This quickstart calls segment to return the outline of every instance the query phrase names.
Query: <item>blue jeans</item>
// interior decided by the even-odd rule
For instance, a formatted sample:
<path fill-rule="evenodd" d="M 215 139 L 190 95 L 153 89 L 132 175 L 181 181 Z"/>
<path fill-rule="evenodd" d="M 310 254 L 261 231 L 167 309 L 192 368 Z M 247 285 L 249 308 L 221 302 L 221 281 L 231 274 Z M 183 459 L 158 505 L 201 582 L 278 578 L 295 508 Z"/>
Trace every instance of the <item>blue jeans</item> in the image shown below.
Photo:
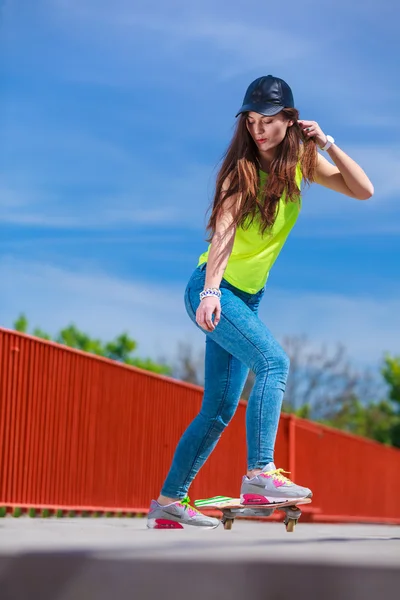
<path fill-rule="evenodd" d="M 264 289 L 255 294 L 250 294 L 240 290 L 222 279 L 220 287 L 222 293 L 221 302 L 221 320 L 213 332 L 206 332 L 198 326 L 195 320 L 195 314 L 200 302 L 199 293 L 204 289 L 206 264 L 196 268 L 189 281 L 185 293 L 185 305 L 190 318 L 206 335 L 205 372 L 204 395 L 200 412 L 188 427 L 178 443 L 170 470 L 161 491 L 162 495 L 173 498 L 184 498 L 194 478 L 215 447 L 223 431 L 235 413 L 250 369 L 255 373 L 255 381 L 248 403 L 246 413 L 247 458 L 249 470 L 261 469 L 274 458 L 274 448 L 285 387 L 289 369 L 289 358 L 257 315 L 260 301 L 264 293 Z"/>

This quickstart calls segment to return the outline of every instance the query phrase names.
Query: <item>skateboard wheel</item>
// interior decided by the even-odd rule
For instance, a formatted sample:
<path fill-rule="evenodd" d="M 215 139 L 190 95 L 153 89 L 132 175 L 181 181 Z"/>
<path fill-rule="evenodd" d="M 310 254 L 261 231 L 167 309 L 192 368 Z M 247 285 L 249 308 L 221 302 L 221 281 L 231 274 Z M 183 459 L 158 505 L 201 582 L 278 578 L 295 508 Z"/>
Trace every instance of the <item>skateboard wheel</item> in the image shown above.
<path fill-rule="evenodd" d="M 226 518 L 222 520 L 222 524 L 223 524 L 225 530 L 231 530 L 233 525 L 234 519 L 228 518 Z"/>
<path fill-rule="evenodd" d="M 286 522 L 285 520 L 286 531 L 289 532 L 293 532 L 297 523 L 297 519 L 295 519 L 289 518 Z"/>

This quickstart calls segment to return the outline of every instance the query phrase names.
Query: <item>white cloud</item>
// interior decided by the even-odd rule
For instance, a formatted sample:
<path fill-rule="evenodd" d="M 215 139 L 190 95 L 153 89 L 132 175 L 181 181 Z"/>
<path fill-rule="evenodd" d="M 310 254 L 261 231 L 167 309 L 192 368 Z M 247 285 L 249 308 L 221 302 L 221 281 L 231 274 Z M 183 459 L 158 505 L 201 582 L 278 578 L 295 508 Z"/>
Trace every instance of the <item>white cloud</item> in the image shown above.
<path fill-rule="evenodd" d="M 302 102 L 314 99 L 314 92 L 330 98 L 325 112 L 342 111 L 341 95 L 357 117 L 368 113 L 368 106 L 359 101 L 364 86 L 357 77 L 369 78 L 369 73 L 354 62 L 357 55 L 347 56 L 338 43 L 333 62 L 330 44 L 337 43 L 343 31 L 327 35 L 324 28 L 323 44 L 318 42 L 319 28 L 316 36 L 305 35 L 300 26 L 293 27 L 299 18 L 281 20 L 278 29 L 275 11 L 268 11 L 268 19 L 263 20 L 253 1 L 248 11 L 237 12 L 238 2 L 229 3 L 234 9 L 226 12 L 227 3 L 206 1 L 199 6 L 181 1 L 162 2 L 118 0 L 112 4 L 104 0 L 42 0 L 37 6 L 42 8 L 42 27 L 56 24 L 60 32 L 60 54 L 53 64 L 54 73 L 77 72 L 87 57 L 96 62 L 106 78 L 118 71 L 127 79 L 132 79 L 148 93 L 167 97 L 169 88 L 158 76 L 162 70 L 167 78 L 179 77 L 184 91 L 199 84 L 195 69 L 217 69 L 219 76 L 276 65 L 282 60 L 284 72 L 293 74 L 295 85 L 303 95 Z M 164 155 L 181 161 L 181 173 L 175 176 L 176 168 L 154 169 L 152 152 L 141 148 L 130 109 L 126 119 L 117 120 L 122 143 L 114 142 L 117 137 L 85 134 L 86 124 L 68 122 L 68 127 L 56 127 L 42 115 L 33 98 L 26 122 L 21 122 L 17 98 L 12 111 L 14 119 L 5 131 L 7 154 L 18 159 L 8 159 L 4 192 L 0 193 L 0 222 L 38 227 L 71 228 L 114 228 L 118 226 L 158 224 L 204 229 L 205 213 L 211 198 L 212 166 L 189 164 L 194 140 L 206 145 L 208 153 L 211 144 L 225 146 L 228 140 L 221 141 L 213 126 L 205 125 L 204 116 L 196 122 L 197 130 L 193 136 L 188 130 L 195 125 L 174 121 L 166 138 L 180 138 L 173 149 L 165 148 Z M 394 234 L 398 232 L 398 195 L 400 191 L 400 150 L 398 145 L 347 145 L 342 141 L 346 130 L 343 124 L 337 142 L 366 169 L 374 184 L 376 192 L 372 200 L 363 204 L 316 187 L 304 198 L 304 216 L 310 225 L 303 228 L 301 235 L 339 235 L 379 233 Z M 148 53 L 132 53 L 132 46 L 140 35 L 158 35 L 157 46 L 151 42 Z M 225 84 L 218 87 L 218 94 L 224 93 L 232 102 L 233 86 Z M 315 24 L 318 16 L 308 3 L 308 24 Z M 151 125 L 152 117 L 145 112 L 143 119 L 148 119 L 150 138 L 160 125 Z M 141 70 L 125 68 L 128 62 L 139 57 Z M 391 91 L 379 85 L 380 96 L 388 104 Z M 62 34 L 72 39 L 74 53 L 62 44 Z M 181 78 L 181 66 L 192 69 L 193 77 Z M 151 54 L 157 63 L 156 71 L 149 69 L 146 61 Z M 201 84 L 204 90 L 214 85 L 208 74 Z M 143 79 L 149 76 L 154 79 L 150 93 Z M 68 62 L 70 54 L 72 63 L 59 69 L 58 58 Z M 350 94 L 357 97 L 355 112 L 348 99 Z M 38 115 L 44 121 L 34 128 L 33 123 Z M 87 53 L 78 51 L 86 43 Z M 165 55 L 168 67 L 163 69 Z M 105 191 L 109 185 L 114 191 Z"/>
<path fill-rule="evenodd" d="M 346 214 L 346 219 L 337 219 L 334 221 L 328 218 L 324 219 L 324 211 L 322 208 L 320 218 L 311 219 L 304 219 L 301 228 L 298 224 L 292 235 L 301 238 L 354 238 L 359 238 L 360 243 L 364 243 L 363 237 L 376 236 L 394 236 L 400 234 L 400 222 L 394 222 L 390 218 L 379 223 L 373 220 L 358 217 L 355 223 L 351 214 Z"/>
<path fill-rule="evenodd" d="M 374 185 L 376 195 L 385 202 L 372 203 L 378 211 L 392 210 L 394 201 L 398 206 L 398 201 L 396 196 L 400 195 L 400 146 L 397 144 L 361 144 L 357 145 L 351 144 L 347 147 L 343 146 L 343 148 L 352 158 L 358 162 L 370 178 Z"/>
<path fill-rule="evenodd" d="M 161 286 L 138 280 L 131 282 L 121 280 L 100 271 L 84 270 L 78 272 L 47 264 L 16 260 L 9 257 L 0 260 L 0 275 L 5 283 L 0 304 L 1 326 L 10 327 L 20 313 L 25 312 L 32 328 L 37 326 L 54 335 L 63 327 L 72 323 L 91 335 L 107 341 L 126 330 L 139 344 L 139 356 L 149 355 L 154 358 L 164 354 L 169 355 L 180 339 L 196 338 L 196 333 L 202 335 L 191 324 L 184 311 L 183 302 L 183 290 L 175 287 Z"/>
<path fill-rule="evenodd" d="M 63 197 L 57 197 L 57 193 L 49 194 L 40 194 L 33 191 L 12 189 L 3 187 L 0 191 L 0 223 L 33 227 L 43 227 L 55 229 L 110 229 L 123 226 L 138 225 L 166 225 L 170 223 L 176 223 L 177 213 L 177 208 L 173 206 L 146 206 L 147 202 L 132 195 L 109 197 L 99 196 L 92 199 L 66 204 Z"/>
<path fill-rule="evenodd" d="M 124 193 L 109 195 L 100 190 L 87 193 L 80 191 L 78 196 L 73 192 L 66 194 L 61 183 L 52 181 L 53 192 L 40 192 L 41 185 L 25 178 L 21 184 L 14 176 L 15 185 L 4 185 L 0 190 L 0 223 L 34 227 L 41 227 L 57 229 L 121 229 L 140 226 L 186 227 L 196 229 L 204 227 L 204 214 L 208 206 L 207 197 L 207 182 L 203 168 L 195 165 L 187 167 L 185 173 L 178 176 L 166 178 L 161 172 L 146 181 L 146 174 L 139 172 L 135 183 L 117 181 L 124 189 Z M 74 186 L 85 185 L 78 176 L 70 176 Z M 63 172 L 63 179 L 68 177 Z M 57 177 L 53 172 L 52 177 Z"/>
<path fill-rule="evenodd" d="M 114 3 L 85 1 L 77 3 L 59 0 L 48 4 L 43 14 L 63 35 L 84 38 L 85 42 L 89 40 L 93 48 L 107 46 L 108 55 L 118 56 L 119 64 L 133 64 L 137 56 L 136 46 L 149 47 L 143 61 L 151 61 L 156 56 L 158 66 L 166 60 L 188 66 L 192 72 L 213 73 L 219 78 L 229 78 L 259 68 L 265 68 L 266 58 L 272 68 L 285 67 L 295 60 L 313 58 L 318 48 L 314 38 L 300 34 L 297 30 L 284 27 L 287 23 L 268 18 L 261 21 L 249 11 L 239 14 L 223 3 L 203 3 L 198 5 L 182 2 L 131 3 L 120 0 Z M 123 73 L 118 69 L 113 69 L 102 75 L 107 77 L 109 82 L 123 82 Z M 102 74 L 86 71 L 87 81 L 101 81 Z M 171 68 L 168 73 L 169 79 L 174 78 L 176 69 Z M 76 76 L 79 80 L 83 77 L 78 64 Z M 74 73 L 68 69 L 68 78 L 74 78 Z"/>
<path fill-rule="evenodd" d="M 182 2 L 163 4 L 159 2 L 153 7 L 147 2 L 142 6 L 121 0 L 112 5 L 90 0 L 74 3 L 58 0 L 53 6 L 53 17 L 63 15 L 66 24 L 69 20 L 91 26 L 95 29 L 98 25 L 113 29 L 119 35 L 129 35 L 134 28 L 143 34 L 143 30 L 164 34 L 159 43 L 164 43 L 167 38 L 173 39 L 176 46 L 198 40 L 214 44 L 219 49 L 236 55 L 246 61 L 253 59 L 260 60 L 265 64 L 265 45 L 267 39 L 270 53 L 276 48 L 278 59 L 283 62 L 291 58 L 299 58 L 303 53 L 308 54 L 316 44 L 302 35 L 291 32 L 289 37 L 287 31 L 260 22 L 245 15 L 240 19 L 236 19 L 229 13 L 219 14 L 215 10 L 216 6 L 214 2 L 206 7 L 204 2 L 201 7 Z"/>
<path fill-rule="evenodd" d="M 128 197 L 101 197 L 91 201 L 75 202 L 72 207 L 65 206 L 63 199 L 54 194 L 53 201 L 27 193 L 19 195 L 16 191 L 8 192 L 0 192 L 0 223 L 31 227 L 36 227 L 54 229 L 83 229 L 88 230 L 124 228 L 132 226 L 161 226 L 176 225 L 179 216 L 177 208 L 172 206 L 159 206 L 143 208 L 146 203 L 140 198 Z"/>
<path fill-rule="evenodd" d="M 115 141 L 111 143 L 96 132 L 91 134 L 80 131 L 77 124 L 73 127 L 62 124 L 52 128 L 46 123 L 41 127 L 33 123 L 23 114 L 18 122 L 9 123 L 4 135 L 10 153 L 20 155 L 19 161 L 10 160 L 5 153 L 2 159 L 3 168 L 0 172 L 0 222 L 34 227 L 90 229 L 122 227 L 136 225 L 153 225 L 178 226 L 183 224 L 197 228 L 203 226 L 212 175 L 212 166 L 191 162 L 187 159 L 174 168 L 161 164 L 156 169 L 153 164 L 154 158 L 140 152 L 140 141 L 136 142 L 128 149 L 123 144 Z M 158 148 L 159 153 L 163 155 L 163 148 Z"/>
<path fill-rule="evenodd" d="M 373 2 L 363 8 L 340 1 L 331 6 L 326 5 L 323 12 L 315 10 L 315 0 L 304 2 L 300 13 L 294 0 L 285 3 L 285 16 L 282 20 L 282 6 L 276 5 L 262 8 L 256 0 L 248 0 L 245 11 L 240 0 L 204 0 L 200 3 L 171 0 L 167 3 L 160 0 L 115 0 L 112 4 L 106 0 L 38 0 L 32 10 L 44 30 L 56 31 L 61 47 L 67 42 L 65 52 L 55 51 L 59 64 L 52 74 L 65 80 L 132 87 L 139 81 L 154 84 L 154 74 L 158 82 L 170 87 L 178 81 L 183 87 L 191 85 L 191 77 L 182 78 L 182 73 L 206 74 L 208 80 L 237 77 L 245 73 L 250 77 L 260 70 L 280 70 L 292 83 L 303 106 L 313 100 L 324 107 L 343 122 L 344 117 L 353 118 L 355 110 L 367 114 L 376 109 L 375 95 L 362 93 L 370 88 L 371 76 L 385 106 L 396 106 L 397 102 L 389 73 L 395 74 L 396 64 L 390 53 L 384 58 L 385 43 L 378 57 L 384 65 L 381 70 L 368 62 L 369 39 L 385 40 L 397 21 L 386 17 L 394 11 L 384 0 L 377 11 Z M 53 57 L 41 54 L 38 48 L 40 69 L 46 71 Z M 360 22 L 365 29 L 362 36 L 354 38 L 354 30 L 360 31 Z M 8 9 L 16 20 L 19 14 Z"/>
<path fill-rule="evenodd" d="M 104 165 L 103 175 L 105 188 L 109 183 L 120 186 L 121 191 L 111 194 L 99 189 L 66 193 L 64 188 L 68 181 L 77 189 L 82 186 L 87 188 L 91 180 L 87 171 L 61 169 L 60 176 L 55 168 L 50 172 L 48 185 L 43 187 L 47 175 L 40 162 L 33 172 L 27 172 L 15 166 L 13 171 L 2 176 L 0 192 L 0 223 L 48 229 L 102 230 L 113 230 L 144 226 L 170 228 L 183 227 L 187 230 L 197 230 L 204 233 L 208 208 L 213 195 L 215 172 L 211 166 L 186 163 L 178 174 L 171 170 L 166 176 L 162 170 L 153 171 L 133 156 L 131 162 L 131 169 L 126 169 L 124 161 L 119 171 L 120 176 L 115 180 L 114 169 L 118 169 L 118 161 L 108 160 L 104 149 L 97 155 L 93 148 L 92 155 L 93 164 Z M 347 150 L 352 157 L 360 162 L 375 185 L 375 196 L 367 201 L 357 201 L 314 185 L 304 193 L 302 213 L 292 235 L 304 237 L 330 237 L 382 235 L 396 235 L 400 232 L 398 201 L 400 193 L 400 151 L 398 147 L 354 147 Z M 77 144 L 68 150 L 75 155 L 77 162 L 87 154 L 85 144 Z M 110 164 L 113 168 L 107 178 L 106 170 Z"/>
<path fill-rule="evenodd" d="M 204 230 L 207 210 L 213 195 L 216 170 L 211 165 L 191 163 L 187 160 L 177 169 L 156 169 L 133 149 L 130 152 L 100 139 L 71 130 L 64 133 L 60 127 L 56 134 L 43 131 L 39 146 L 32 145 L 32 166 L 13 164 L 0 177 L 0 222 L 27 226 L 86 229 L 125 227 L 143 225 L 183 226 L 187 228 Z M 304 193 L 302 219 L 305 225 L 299 235 L 368 235 L 372 233 L 396 234 L 399 230 L 398 217 L 398 197 L 400 193 L 400 149 L 398 145 L 377 145 L 344 145 L 343 149 L 363 167 L 375 186 L 375 196 L 366 202 L 357 201 L 314 185 Z M 110 194 L 101 189 L 110 185 L 118 187 L 120 191 Z M 17 149 L 22 146 L 17 135 L 13 135 L 13 143 Z M 77 198 L 75 190 L 80 186 L 85 189 Z M 69 195 L 64 192 L 71 184 L 73 188 Z"/>
<path fill-rule="evenodd" d="M 398 317 L 400 313 L 400 293 L 392 297 L 345 296 L 344 294 L 286 291 L 273 288 L 266 293 L 260 315 L 278 336 L 306 333 L 313 342 L 333 344 L 341 342 L 347 347 L 349 354 L 356 363 L 374 364 L 380 360 L 384 352 L 398 353 L 398 341 L 400 334 L 400 323 Z"/>
<path fill-rule="evenodd" d="M 296 228 L 295 235 L 310 236 L 344 236 L 380 234 L 395 235 L 400 232 L 399 213 L 400 179 L 400 149 L 398 145 L 353 145 L 347 146 L 339 143 L 343 150 L 359 163 L 373 183 L 375 191 L 374 196 L 366 201 L 359 201 L 331 191 L 314 184 L 303 194 L 302 229 Z"/>
<path fill-rule="evenodd" d="M 355 125 L 370 128 L 388 128 L 395 130 L 400 127 L 400 123 L 398 119 L 394 119 L 392 113 L 381 113 L 375 107 L 375 111 L 372 107 L 368 110 L 364 109 L 360 110 L 352 111 L 352 118 L 351 123 L 353 127 Z"/>
<path fill-rule="evenodd" d="M 138 279 L 123 280 L 101 271 L 86 267 L 74 272 L 63 267 L 4 257 L 0 263 L 0 277 L 4 284 L 0 303 L 3 326 L 10 327 L 20 312 L 25 312 L 32 326 L 38 326 L 54 334 L 71 322 L 90 334 L 107 340 L 126 330 L 139 342 L 139 354 L 156 358 L 162 355 L 169 357 L 174 356 L 179 341 L 191 342 L 195 348 L 204 348 L 204 336 L 191 322 L 184 309 L 183 295 L 186 282 L 169 286 Z M 398 353 L 400 296 L 377 298 L 362 296 L 347 297 L 339 294 L 314 293 L 292 290 L 280 290 L 272 286 L 267 291 L 260 308 L 260 316 L 279 340 L 285 335 L 302 334 L 306 333 L 313 343 L 335 344 L 340 341 L 347 347 L 349 356 L 355 363 L 375 366 L 381 359 L 384 351 Z"/>
<path fill-rule="evenodd" d="M 26 209 L 27 205 L 31 204 L 31 199 L 24 196 L 11 187 L 7 187 L 0 184 L 0 217 L 8 211 L 12 211 L 16 209 Z"/>
<path fill-rule="evenodd" d="M 354 116 L 354 106 L 365 115 L 376 107 L 375 97 L 368 98 L 362 91 L 370 87 L 371 71 L 365 67 L 365 42 L 353 42 L 353 30 L 371 13 L 363 6 L 350 9 L 347 3 L 339 2 L 333 7 L 325 6 L 323 13 L 316 11 L 314 0 L 304 4 L 300 15 L 297 3 L 289 1 L 285 6 L 285 19 L 280 6 L 269 6 L 263 11 L 258 2 L 248 0 L 245 11 L 239 0 L 223 1 L 204 1 L 199 4 L 181 1 L 135 1 L 117 0 L 111 4 L 100 0 L 82 0 L 76 3 L 65 0 L 47 2 L 44 17 L 58 26 L 63 34 L 89 41 L 95 53 L 107 46 L 107 56 L 118 57 L 113 69 L 103 68 L 102 72 L 97 68 L 83 69 L 79 63 L 73 71 L 68 69 L 68 77 L 130 85 L 129 70 L 120 70 L 121 64 L 132 64 L 139 52 L 133 50 L 140 39 L 139 48 L 148 47 L 148 53 L 140 59 L 152 66 L 140 75 L 144 78 L 157 70 L 159 80 L 166 73 L 159 65 L 168 63 L 168 78 L 163 82 L 174 81 L 182 68 L 189 67 L 191 72 L 215 75 L 217 79 L 227 79 L 246 74 L 251 77 L 258 70 L 279 71 L 295 85 L 297 95 L 309 104 L 311 98 L 329 105 L 329 111 L 343 119 L 347 114 L 350 119 Z M 388 105 L 396 105 L 393 87 L 388 85 L 384 74 L 374 72 L 374 78 L 379 77 L 379 97 Z M 384 37 L 387 21 L 382 3 L 378 12 L 374 11 L 373 33 L 379 30 L 379 38 Z M 327 30 L 325 22 L 330 22 L 333 26 Z"/>

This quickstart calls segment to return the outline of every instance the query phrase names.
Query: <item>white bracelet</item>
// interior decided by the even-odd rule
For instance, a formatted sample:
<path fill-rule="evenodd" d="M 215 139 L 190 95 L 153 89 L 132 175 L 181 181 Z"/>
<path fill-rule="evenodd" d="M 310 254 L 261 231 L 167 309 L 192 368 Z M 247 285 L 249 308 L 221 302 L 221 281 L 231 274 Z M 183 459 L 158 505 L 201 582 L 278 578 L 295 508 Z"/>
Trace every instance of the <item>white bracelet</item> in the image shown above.
<path fill-rule="evenodd" d="M 200 301 L 207 297 L 212 296 L 216 297 L 221 298 L 221 291 L 217 288 L 206 288 L 208 289 L 204 289 L 199 295 L 200 297 Z"/>
<path fill-rule="evenodd" d="M 328 135 L 327 136 L 327 141 L 325 145 L 320 149 L 323 151 L 327 151 L 335 142 L 334 138 L 332 136 Z"/>

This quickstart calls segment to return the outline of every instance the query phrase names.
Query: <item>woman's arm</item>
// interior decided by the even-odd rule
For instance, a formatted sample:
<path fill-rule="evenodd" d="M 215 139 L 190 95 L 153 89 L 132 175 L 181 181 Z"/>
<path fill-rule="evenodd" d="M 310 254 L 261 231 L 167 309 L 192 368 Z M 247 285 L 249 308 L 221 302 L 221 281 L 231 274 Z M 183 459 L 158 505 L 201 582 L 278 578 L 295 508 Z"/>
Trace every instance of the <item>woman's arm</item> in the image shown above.
<path fill-rule="evenodd" d="M 236 229 L 235 222 L 235 218 L 239 200 L 237 195 L 227 198 L 222 206 L 216 220 L 216 228 L 212 240 L 206 268 L 205 289 L 210 288 L 219 288 L 227 263 L 233 247 Z M 196 321 L 198 325 L 207 331 L 213 331 L 220 321 L 221 311 L 220 299 L 215 296 L 207 296 L 200 303 L 196 312 Z M 228 188 L 228 184 L 223 186 L 223 192 Z"/>
<path fill-rule="evenodd" d="M 233 247 L 236 229 L 234 220 L 238 206 L 238 196 L 236 195 L 227 199 L 223 204 L 216 220 L 216 228 L 212 240 L 207 263 L 205 284 L 205 288 L 219 288 L 227 263 Z M 221 191 L 225 192 L 230 185 L 226 181 Z"/>
<path fill-rule="evenodd" d="M 333 144 L 327 151 L 335 164 L 333 165 L 324 157 L 318 153 L 318 160 L 314 176 L 315 182 L 323 186 L 356 199 L 365 200 L 369 198 L 373 195 L 374 191 L 373 185 L 361 167 L 342 150 L 337 145 Z M 299 124 L 302 129 L 305 136 L 314 138 L 319 147 L 323 148 L 326 143 L 327 138 L 317 123 L 313 121 L 298 120 Z"/>
<path fill-rule="evenodd" d="M 335 164 L 333 165 L 322 155 L 318 153 L 318 160 L 315 172 L 315 182 L 330 189 L 359 200 L 367 200 L 373 195 L 374 191 L 373 185 L 361 167 L 342 150 L 334 144 L 327 151 Z"/>

